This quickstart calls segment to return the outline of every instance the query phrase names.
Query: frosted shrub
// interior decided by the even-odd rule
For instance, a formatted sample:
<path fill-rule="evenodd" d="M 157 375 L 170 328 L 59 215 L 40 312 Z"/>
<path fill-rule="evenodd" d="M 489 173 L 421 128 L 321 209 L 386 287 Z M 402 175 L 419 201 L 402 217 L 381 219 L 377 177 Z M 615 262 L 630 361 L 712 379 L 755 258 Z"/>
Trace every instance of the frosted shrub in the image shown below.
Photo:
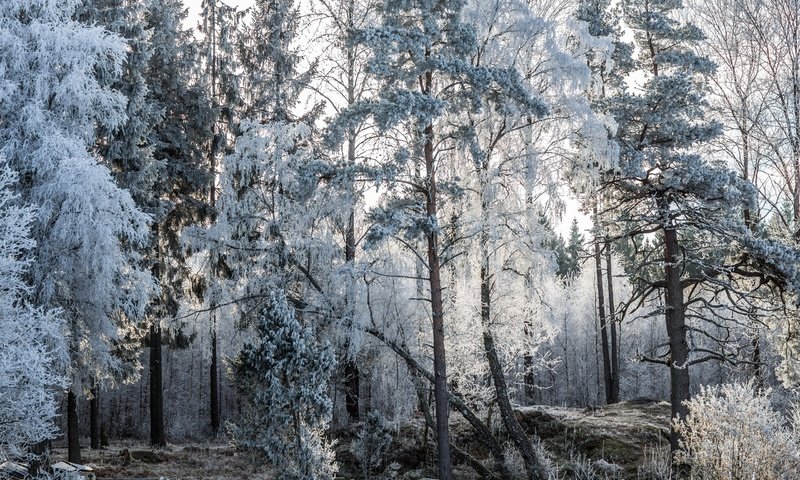
<path fill-rule="evenodd" d="M 392 442 L 391 432 L 384 418 L 378 412 L 370 412 L 367 417 L 362 429 L 358 434 L 356 439 L 351 443 L 351 451 L 361 467 L 364 479 L 370 478 L 372 472 L 383 463 L 384 458 Z"/>
<path fill-rule="evenodd" d="M 682 450 L 677 453 L 677 460 L 691 464 L 693 479 L 735 479 L 750 480 L 793 479 L 800 478 L 800 454 L 791 431 L 782 416 L 772 408 L 767 397 L 768 393 L 755 394 L 751 384 L 727 384 L 715 387 L 703 387 L 700 393 L 688 402 L 689 415 L 685 421 L 675 421 L 675 429 L 683 435 Z"/>
<path fill-rule="evenodd" d="M 320 480 L 333 479 L 336 469 L 333 447 L 324 435 L 331 418 L 332 407 L 327 388 L 335 363 L 331 347 L 317 342 L 312 331 L 298 321 L 283 292 L 273 292 L 256 326 L 257 342 L 245 345 L 234 365 L 237 390 L 246 399 L 247 409 L 239 425 L 231 425 L 230 429 L 236 446 L 264 454 L 277 469 L 277 480 Z"/>

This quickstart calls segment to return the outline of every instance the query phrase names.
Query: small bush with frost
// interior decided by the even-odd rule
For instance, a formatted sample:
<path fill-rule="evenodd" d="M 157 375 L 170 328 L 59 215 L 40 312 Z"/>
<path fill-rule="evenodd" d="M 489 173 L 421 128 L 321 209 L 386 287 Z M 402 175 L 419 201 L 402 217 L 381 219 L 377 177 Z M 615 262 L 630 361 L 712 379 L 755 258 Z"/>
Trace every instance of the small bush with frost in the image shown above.
<path fill-rule="evenodd" d="M 351 443 L 351 451 L 362 469 L 363 478 L 368 479 L 375 470 L 380 467 L 384 460 L 392 441 L 391 431 L 386 421 L 380 413 L 376 412 L 370 412 L 367 416 L 366 420 L 361 431 L 357 434 L 357 438 Z"/>
<path fill-rule="evenodd" d="M 757 479 L 762 480 L 795 479 L 800 478 L 800 453 L 792 431 L 783 417 L 773 409 L 767 396 L 769 392 L 755 393 L 752 384 L 727 384 L 714 387 L 702 387 L 701 392 L 688 402 L 689 416 L 684 420 L 675 421 L 675 428 L 683 436 L 682 449 L 677 455 L 677 460 L 691 464 L 693 479 Z"/>

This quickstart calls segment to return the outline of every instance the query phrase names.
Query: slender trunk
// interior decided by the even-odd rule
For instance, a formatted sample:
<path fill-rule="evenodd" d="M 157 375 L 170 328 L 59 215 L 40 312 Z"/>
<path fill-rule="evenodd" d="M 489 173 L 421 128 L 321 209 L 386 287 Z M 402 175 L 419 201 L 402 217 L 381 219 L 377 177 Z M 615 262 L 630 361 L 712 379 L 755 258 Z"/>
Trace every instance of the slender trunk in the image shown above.
<path fill-rule="evenodd" d="M 90 411 L 90 449 L 98 449 L 101 447 L 100 436 L 99 392 L 98 383 L 94 382 L 91 390 Z"/>
<path fill-rule="evenodd" d="M 666 302 L 666 311 L 665 318 L 670 350 L 669 369 L 670 367 L 672 418 L 686 419 L 688 414 L 688 406 L 684 403 L 690 399 L 690 380 L 688 368 L 689 349 L 687 339 L 683 290 L 681 282 L 680 248 L 676 229 L 672 225 L 664 229 Z M 673 478 L 688 478 L 689 472 L 688 465 L 676 463 L 674 454 L 680 449 L 681 436 L 674 428 L 671 423 L 670 438 L 670 444 L 673 461 Z"/>
<path fill-rule="evenodd" d="M 482 302 L 481 315 L 483 330 L 484 351 L 489 364 L 492 381 L 494 385 L 497 404 L 506 432 L 522 456 L 528 478 L 532 480 L 546 480 L 548 476 L 541 460 L 534 449 L 530 440 L 515 416 L 509 397 L 507 385 L 501 363 L 499 359 L 490 326 L 491 304 L 490 280 L 487 265 L 481 267 L 481 298 Z M 485 243 L 483 247 L 485 257 L 487 253 Z M 484 237 L 483 241 L 487 241 Z"/>
<path fill-rule="evenodd" d="M 594 256 L 596 271 L 596 281 L 599 319 L 601 342 L 601 349 L 603 368 L 603 376 L 605 392 L 605 400 L 607 404 L 613 403 L 612 388 L 612 376 L 611 357 L 609 348 L 608 327 L 606 320 L 605 305 L 605 298 L 603 285 L 604 279 L 602 270 L 601 249 L 599 235 L 596 234 L 594 241 Z M 595 223 L 598 221 L 597 214 L 597 206 L 595 203 L 594 210 Z"/>
<path fill-rule="evenodd" d="M 162 447 L 166 446 L 164 427 L 163 404 L 162 359 L 161 330 L 155 320 L 150 327 L 150 358 L 149 362 L 150 378 L 150 442 L 152 446 Z"/>
<path fill-rule="evenodd" d="M 214 319 L 212 323 L 211 343 L 212 343 L 210 374 L 210 411 L 211 429 L 214 436 L 218 434 L 220 426 L 219 390 L 218 377 L 218 350 L 215 320 L 215 314 L 211 313 Z"/>
<path fill-rule="evenodd" d="M 433 336 L 434 376 L 434 387 L 436 411 L 436 426 L 439 480 L 452 480 L 452 464 L 450 452 L 449 429 L 448 419 L 449 415 L 447 379 L 444 336 L 443 306 L 439 251 L 438 232 L 431 227 L 426 235 Z M 424 130 L 424 159 L 427 184 L 426 213 L 430 223 L 434 225 L 438 218 L 436 173 L 434 162 L 433 124 L 428 124 Z M 423 77 L 423 94 L 431 96 L 433 87 L 433 75 L 431 71 L 426 71 Z M 426 51 L 426 57 L 430 57 L 430 51 Z"/>
<path fill-rule="evenodd" d="M 488 216 L 490 205 L 490 198 L 487 190 L 489 161 L 484 162 L 481 174 L 484 186 L 481 190 L 481 215 L 484 221 L 480 239 L 481 259 L 480 279 L 481 321 L 483 333 L 484 352 L 489 365 L 491 382 L 494 386 L 496 400 L 502 421 L 508 435 L 522 456 L 528 478 L 532 480 L 547 480 L 547 473 L 530 440 L 515 416 L 510 400 L 506 379 L 497 351 L 491 329 L 491 304 L 492 276 L 489 269 L 490 262 L 489 245 Z M 533 374 L 529 364 L 533 358 L 526 356 L 526 377 Z M 532 333 L 527 331 L 533 325 L 526 325 L 526 334 Z M 532 383 L 530 379 L 525 383 Z"/>
<path fill-rule="evenodd" d="M 210 421 L 212 434 L 216 436 L 220 427 L 219 384 L 218 373 L 219 369 L 218 360 L 217 330 L 216 321 L 216 300 L 212 291 L 212 298 L 210 303 L 211 311 L 211 359 L 209 384 L 210 396 Z M 217 33 L 216 26 L 217 6 L 216 2 L 212 2 L 210 39 L 211 43 L 211 57 L 209 61 L 211 69 L 210 81 L 211 89 L 211 100 L 213 105 L 218 105 L 217 96 L 217 59 L 216 55 L 217 43 Z M 211 174 L 209 189 L 209 204 L 212 209 L 216 209 L 216 185 L 217 151 L 221 142 L 218 138 L 217 121 L 211 124 L 212 132 L 211 148 L 209 150 L 209 166 Z M 212 265 L 211 274 L 216 274 L 216 270 Z"/>
<path fill-rule="evenodd" d="M 70 389 L 68 392 L 67 417 L 68 449 L 68 461 L 74 463 L 82 463 L 80 447 L 79 426 L 79 422 L 77 402 L 77 395 Z"/>
<path fill-rule="evenodd" d="M 351 358 L 350 345 L 348 340 L 344 346 L 344 372 L 345 404 L 348 415 L 352 421 L 358 421 L 360 408 L 360 371 L 355 358 Z M 355 228 L 355 199 L 351 198 L 345 238 L 345 261 L 347 265 L 352 267 L 355 261 L 356 251 Z M 347 287 L 346 310 L 352 326 L 355 297 L 353 290 L 353 280 L 352 277 Z M 348 164 L 353 165 L 356 160 L 356 135 L 354 131 L 350 131 L 348 137 Z M 351 194 L 354 198 L 354 193 L 351 185 Z"/>
<path fill-rule="evenodd" d="M 608 403 L 615 403 L 619 402 L 620 375 L 619 358 L 619 342 L 617 324 L 615 313 L 614 292 L 613 283 L 611 243 L 607 239 L 605 243 L 606 257 L 606 274 L 608 291 L 609 313 L 608 324 L 610 332 L 611 356 L 611 394 Z"/>
<path fill-rule="evenodd" d="M 427 257 L 429 268 L 429 278 L 432 315 L 434 362 L 434 389 L 435 393 L 438 459 L 438 471 L 440 480 L 450 480 L 452 476 L 452 469 L 450 451 L 448 418 L 449 414 L 444 336 L 443 306 L 438 245 L 438 234 L 434 231 L 428 231 L 427 236 Z M 425 141 L 424 152 L 427 178 L 429 182 L 426 209 L 429 218 L 433 221 L 437 218 L 437 196 L 435 174 L 433 160 L 433 129 L 430 124 L 425 130 Z M 432 84 L 431 74 L 427 73 L 428 84 Z"/>

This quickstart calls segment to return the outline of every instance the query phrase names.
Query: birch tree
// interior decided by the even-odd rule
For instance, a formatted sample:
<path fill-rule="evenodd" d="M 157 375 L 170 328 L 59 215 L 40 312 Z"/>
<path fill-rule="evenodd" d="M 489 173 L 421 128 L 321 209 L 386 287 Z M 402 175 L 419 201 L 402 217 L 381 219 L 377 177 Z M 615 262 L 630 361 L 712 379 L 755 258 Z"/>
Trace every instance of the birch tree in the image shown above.
<path fill-rule="evenodd" d="M 31 270 L 34 303 L 47 308 L 61 308 L 66 322 L 71 365 L 68 410 L 70 461 L 80 461 L 76 395 L 93 381 L 120 381 L 136 373 L 135 351 L 142 334 L 138 324 L 155 289 L 151 275 L 140 267 L 141 256 L 136 250 L 147 245 L 149 218 L 139 210 L 129 193 L 118 187 L 109 171 L 90 152 L 96 125 L 117 126 L 125 120 L 123 95 L 99 84 L 98 74 L 118 75 L 125 53 L 123 40 L 99 27 L 88 27 L 72 19 L 79 2 L 42 2 L 33 0 L 5 2 L 0 6 L 0 67 L 5 73 L 0 85 L 1 151 L 21 177 L 18 187 L 23 200 L 40 209 L 31 233 L 37 243 L 34 253 L 37 259 Z"/>

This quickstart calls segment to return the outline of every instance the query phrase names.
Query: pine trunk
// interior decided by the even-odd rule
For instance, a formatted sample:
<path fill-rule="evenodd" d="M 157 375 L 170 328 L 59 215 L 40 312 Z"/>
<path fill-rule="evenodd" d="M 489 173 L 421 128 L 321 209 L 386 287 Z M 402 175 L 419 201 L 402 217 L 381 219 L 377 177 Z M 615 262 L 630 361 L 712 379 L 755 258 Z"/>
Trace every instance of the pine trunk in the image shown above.
<path fill-rule="evenodd" d="M 611 394 L 608 403 L 615 403 L 619 402 L 620 379 L 620 362 L 618 330 L 618 325 L 616 320 L 613 281 L 612 264 L 612 247 L 611 243 L 607 239 L 605 243 L 606 257 L 606 273 L 608 292 L 609 314 L 608 323 L 610 332 L 611 354 L 611 370 L 612 374 L 611 383 Z"/>
<path fill-rule="evenodd" d="M 605 302 L 604 288 L 603 287 L 604 279 L 602 270 L 601 249 L 599 236 L 596 236 L 594 243 L 594 256 L 596 271 L 596 281 L 599 319 L 601 343 L 601 350 L 603 369 L 603 375 L 605 394 L 605 400 L 607 404 L 614 403 L 612 400 L 612 380 L 611 357 L 609 346 L 608 331 L 608 326 L 606 321 Z M 597 208 L 595 205 L 595 219 L 597 212 Z"/>
<path fill-rule="evenodd" d="M 680 249 L 676 230 L 673 226 L 664 229 L 665 259 L 666 309 L 665 317 L 670 349 L 670 358 L 669 362 L 671 385 L 671 404 L 672 418 L 686 419 L 688 412 L 688 408 L 685 403 L 690 397 L 690 380 L 688 368 L 689 349 L 687 339 L 683 291 L 681 280 Z M 680 449 L 681 436 L 671 424 L 670 437 L 670 444 L 673 461 L 673 478 L 688 478 L 689 472 L 688 465 L 676 463 L 674 454 Z"/>
<path fill-rule="evenodd" d="M 150 384 L 150 441 L 151 445 L 165 448 L 166 444 L 164 427 L 163 404 L 162 363 L 161 329 L 154 321 L 150 328 L 150 357 L 149 362 Z"/>
<path fill-rule="evenodd" d="M 218 378 L 218 351 L 216 329 L 215 323 L 212 327 L 213 331 L 211 337 L 212 346 L 210 372 L 210 416 L 212 433 L 215 437 L 219 433 L 220 423 L 219 391 Z"/>
<path fill-rule="evenodd" d="M 449 408 L 446 366 L 444 337 L 443 304 L 440 272 L 441 268 L 438 249 L 438 233 L 431 229 L 427 234 L 427 257 L 429 269 L 429 278 L 432 316 L 434 361 L 434 388 L 436 411 L 436 430 L 438 458 L 438 480 L 452 480 L 452 465 L 450 452 L 449 431 Z M 424 157 L 428 186 L 426 202 L 426 212 L 430 220 L 434 222 L 437 217 L 437 190 L 433 149 L 433 125 L 428 125 L 425 129 Z M 426 92 L 430 92 L 432 87 L 432 74 L 428 71 L 425 75 L 425 82 Z"/>
<path fill-rule="evenodd" d="M 68 461 L 72 463 L 82 463 L 80 445 L 79 422 L 77 402 L 77 396 L 71 389 L 68 392 L 67 417 L 68 449 Z"/>
<path fill-rule="evenodd" d="M 90 448 L 95 450 L 100 448 L 100 430 L 99 397 L 99 387 L 95 381 L 91 390 L 90 411 Z"/>

